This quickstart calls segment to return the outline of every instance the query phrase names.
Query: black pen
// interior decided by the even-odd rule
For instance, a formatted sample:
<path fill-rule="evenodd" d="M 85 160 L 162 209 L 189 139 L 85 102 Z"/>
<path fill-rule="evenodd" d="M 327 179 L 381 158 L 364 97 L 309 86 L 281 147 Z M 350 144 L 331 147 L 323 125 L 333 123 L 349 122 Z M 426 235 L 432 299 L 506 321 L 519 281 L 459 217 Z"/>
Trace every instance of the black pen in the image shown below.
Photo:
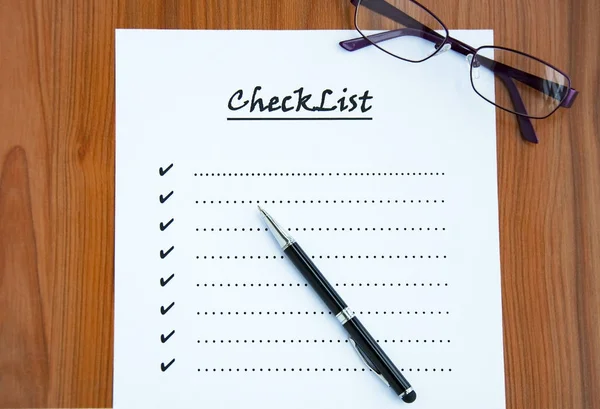
<path fill-rule="evenodd" d="M 405 402 L 410 403 L 415 401 L 416 394 L 412 387 L 351 310 L 306 254 L 295 240 L 282 228 L 277 223 L 266 211 L 258 206 L 269 229 L 284 252 L 323 301 L 349 334 L 351 343 L 367 366 L 395 392 Z"/>

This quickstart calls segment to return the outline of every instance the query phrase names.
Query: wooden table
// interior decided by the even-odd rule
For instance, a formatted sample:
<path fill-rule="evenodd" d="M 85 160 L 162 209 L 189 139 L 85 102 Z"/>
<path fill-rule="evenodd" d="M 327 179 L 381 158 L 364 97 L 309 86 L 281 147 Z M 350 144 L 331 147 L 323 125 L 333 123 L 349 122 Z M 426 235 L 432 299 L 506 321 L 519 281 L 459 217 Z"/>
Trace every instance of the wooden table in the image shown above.
<path fill-rule="evenodd" d="M 114 124 L 114 28 L 261 29 L 351 29 L 354 9 L 348 0 L 79 0 L 1 0 L 0 5 L 0 407 L 110 407 L 112 403 L 114 168 L 115 151 Z M 501 251 L 507 407 L 511 409 L 600 409 L 600 112 L 594 101 L 600 93 L 600 3 L 596 0 L 423 0 L 451 28 L 494 28 L 495 43 L 529 52 L 566 70 L 581 93 L 572 110 L 561 110 L 551 118 L 534 122 L 541 141 L 537 146 L 521 141 L 515 116 L 497 111 Z"/>

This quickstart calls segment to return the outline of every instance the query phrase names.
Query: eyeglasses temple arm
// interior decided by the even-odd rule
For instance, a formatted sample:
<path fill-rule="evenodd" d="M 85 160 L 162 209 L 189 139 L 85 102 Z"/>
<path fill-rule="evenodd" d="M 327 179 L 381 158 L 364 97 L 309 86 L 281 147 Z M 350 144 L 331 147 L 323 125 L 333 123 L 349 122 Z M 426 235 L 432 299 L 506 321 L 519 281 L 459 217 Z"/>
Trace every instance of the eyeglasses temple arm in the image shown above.
<path fill-rule="evenodd" d="M 527 111 L 520 95 L 512 79 L 503 73 L 497 73 L 497 75 L 506 87 L 510 96 L 515 111 L 527 114 Z M 532 143 L 538 143 L 538 139 L 532 123 L 531 119 L 525 116 L 515 115 L 519 124 L 522 138 Z"/>
<path fill-rule="evenodd" d="M 396 38 L 406 36 L 410 36 L 419 37 L 435 43 L 437 48 L 443 41 L 443 37 L 439 36 L 434 36 L 420 29 L 410 28 L 404 28 L 382 32 L 364 37 L 360 37 L 342 41 L 339 43 L 341 47 L 349 51 L 355 51 L 377 43 Z"/>
<path fill-rule="evenodd" d="M 562 107 L 567 108 L 571 108 L 573 105 L 579 93 L 578 91 L 572 88 L 570 88 L 566 97 L 561 104 Z"/>

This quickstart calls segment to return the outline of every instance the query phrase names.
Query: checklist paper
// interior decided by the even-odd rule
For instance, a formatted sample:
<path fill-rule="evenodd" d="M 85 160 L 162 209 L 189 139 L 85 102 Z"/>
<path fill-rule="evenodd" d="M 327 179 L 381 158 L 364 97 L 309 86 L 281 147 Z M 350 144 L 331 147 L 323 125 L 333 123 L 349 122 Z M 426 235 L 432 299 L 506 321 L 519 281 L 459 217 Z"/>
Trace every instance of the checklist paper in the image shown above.
<path fill-rule="evenodd" d="M 410 408 L 487 409 L 505 408 L 498 222 L 495 109 L 472 90 L 465 56 L 449 51 L 418 65 L 394 59 L 372 46 L 350 53 L 337 44 L 358 34 L 354 31 L 204 31 L 116 30 L 116 168 L 114 408 L 396 408 L 406 406 L 359 358 L 341 325 L 281 251 L 259 215 L 258 204 L 271 214 L 298 242 L 415 389 L 418 396 Z M 491 30 L 453 32 L 458 38 L 474 46 L 493 43 Z"/>

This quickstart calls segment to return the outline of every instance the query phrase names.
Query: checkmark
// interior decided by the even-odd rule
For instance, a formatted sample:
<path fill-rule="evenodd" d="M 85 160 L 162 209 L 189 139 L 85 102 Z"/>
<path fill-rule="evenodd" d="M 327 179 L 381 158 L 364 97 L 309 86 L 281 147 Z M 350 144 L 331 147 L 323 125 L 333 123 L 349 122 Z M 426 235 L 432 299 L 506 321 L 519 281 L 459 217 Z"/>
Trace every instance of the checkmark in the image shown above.
<path fill-rule="evenodd" d="M 174 246 L 171 246 L 171 248 L 165 252 L 166 251 L 160 250 L 160 258 L 163 259 L 167 257 L 174 249 Z"/>
<path fill-rule="evenodd" d="M 162 278 L 160 278 L 160 285 L 163 287 L 172 279 L 174 278 L 174 274 L 170 274 L 172 275 L 165 280 Z"/>
<path fill-rule="evenodd" d="M 161 167 L 159 168 L 159 172 L 160 176 L 164 176 L 173 166 L 173 164 L 170 164 L 167 168 L 163 169 L 163 167 Z"/>
<path fill-rule="evenodd" d="M 161 194 L 159 197 L 160 203 L 164 203 L 172 196 L 174 192 L 172 190 L 168 195 L 164 196 Z"/>
<path fill-rule="evenodd" d="M 175 331 L 174 329 L 171 333 L 166 336 L 163 334 L 161 334 L 161 342 L 164 343 L 173 335 L 174 335 Z"/>
<path fill-rule="evenodd" d="M 164 315 L 173 307 L 175 303 L 173 301 L 165 310 L 164 306 L 161 306 L 160 310 L 162 315 Z"/>
<path fill-rule="evenodd" d="M 174 218 L 173 217 L 170 221 L 165 224 L 164 225 L 161 221 L 159 227 L 161 231 L 163 231 L 171 225 L 171 224 L 174 220 Z"/>
<path fill-rule="evenodd" d="M 161 363 L 161 371 L 164 372 L 175 362 L 175 359 L 173 359 L 166 365 L 163 363 Z"/>

